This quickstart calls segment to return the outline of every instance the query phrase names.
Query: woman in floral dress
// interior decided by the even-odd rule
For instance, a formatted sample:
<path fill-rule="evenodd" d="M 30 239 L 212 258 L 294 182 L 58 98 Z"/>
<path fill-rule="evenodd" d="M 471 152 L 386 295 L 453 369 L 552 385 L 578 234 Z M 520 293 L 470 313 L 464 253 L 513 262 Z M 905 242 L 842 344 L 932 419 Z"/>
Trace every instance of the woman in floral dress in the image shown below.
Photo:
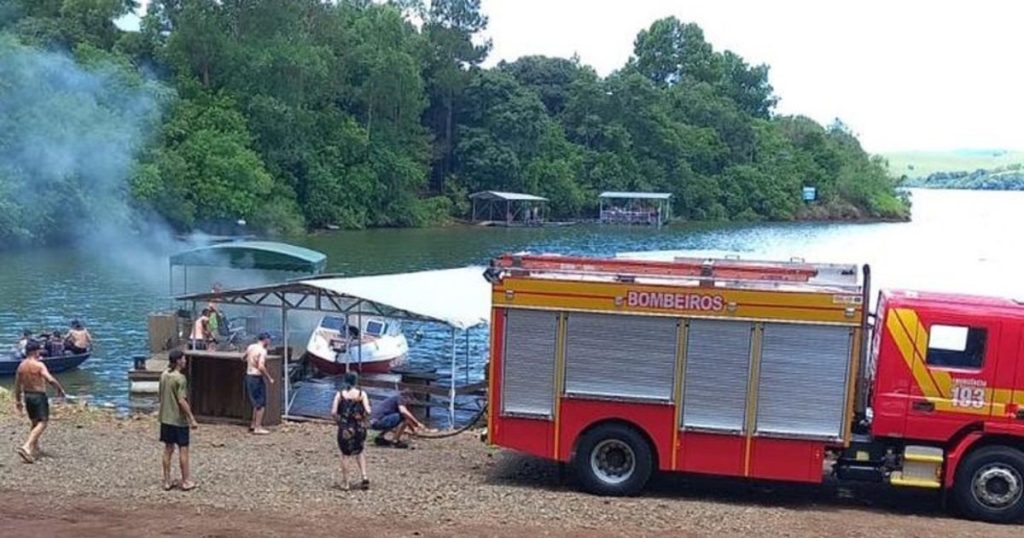
<path fill-rule="evenodd" d="M 354 373 L 349 373 L 345 375 L 341 390 L 337 391 L 332 406 L 332 416 L 338 425 L 337 438 L 338 446 L 341 452 L 342 489 L 350 489 L 348 478 L 348 459 L 355 456 L 362 479 L 358 488 L 365 490 L 369 487 L 364 451 L 364 446 L 367 435 L 367 424 L 371 409 L 368 396 L 358 385 L 358 376 Z"/>

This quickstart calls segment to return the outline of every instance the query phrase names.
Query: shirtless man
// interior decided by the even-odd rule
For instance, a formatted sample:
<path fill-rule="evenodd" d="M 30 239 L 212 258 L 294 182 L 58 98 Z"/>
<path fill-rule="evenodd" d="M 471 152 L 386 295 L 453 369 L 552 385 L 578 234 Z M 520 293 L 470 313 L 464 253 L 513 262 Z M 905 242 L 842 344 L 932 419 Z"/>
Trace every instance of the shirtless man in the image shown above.
<path fill-rule="evenodd" d="M 66 341 L 68 343 L 67 348 L 72 354 L 82 354 L 88 352 L 92 342 L 91 334 L 83 326 L 78 320 L 74 320 L 71 325 L 71 329 L 68 334 Z"/>
<path fill-rule="evenodd" d="M 192 348 L 197 350 L 202 349 L 207 349 L 207 344 L 211 337 L 209 326 L 209 320 L 210 312 L 209 308 L 205 308 L 201 313 L 200 317 L 195 320 L 190 337 Z"/>
<path fill-rule="evenodd" d="M 33 463 L 40 453 L 39 440 L 46 428 L 49 420 L 49 408 L 46 384 L 53 385 L 59 396 L 64 397 L 65 391 L 58 381 L 51 375 L 46 367 L 39 359 L 41 348 L 40 343 L 33 341 L 29 341 L 26 346 L 26 358 L 22 361 L 17 369 L 14 390 L 16 409 L 20 415 L 27 410 L 27 415 L 31 422 L 31 430 L 25 443 L 17 451 L 25 463 Z"/>
<path fill-rule="evenodd" d="M 247 366 L 246 384 L 248 393 L 253 409 L 253 415 L 249 430 L 252 434 L 263 435 L 271 433 L 263 427 L 263 418 L 266 405 L 266 384 L 274 384 L 274 379 L 270 376 L 265 364 L 268 348 L 271 342 L 271 335 L 265 332 L 259 335 L 258 341 L 248 346 L 244 356 Z"/>

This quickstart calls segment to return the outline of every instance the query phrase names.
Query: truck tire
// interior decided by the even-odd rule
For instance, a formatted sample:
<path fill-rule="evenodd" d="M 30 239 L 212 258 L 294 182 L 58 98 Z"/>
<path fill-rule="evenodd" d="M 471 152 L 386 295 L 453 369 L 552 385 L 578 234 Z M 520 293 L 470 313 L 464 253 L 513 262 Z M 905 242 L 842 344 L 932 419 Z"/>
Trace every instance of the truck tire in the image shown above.
<path fill-rule="evenodd" d="M 977 450 L 969 454 L 959 466 L 956 472 L 953 492 L 958 505 L 965 515 L 973 519 L 996 523 L 1005 523 L 1014 522 L 1024 518 L 1024 453 L 1016 449 L 1004 446 L 989 446 Z"/>
<path fill-rule="evenodd" d="M 628 496 L 638 494 L 647 483 L 651 475 L 653 467 L 653 459 L 651 447 L 645 438 L 634 428 L 621 424 L 610 423 L 600 425 L 586 432 L 579 440 L 574 460 L 576 474 L 585 490 L 598 495 L 621 496 Z"/>

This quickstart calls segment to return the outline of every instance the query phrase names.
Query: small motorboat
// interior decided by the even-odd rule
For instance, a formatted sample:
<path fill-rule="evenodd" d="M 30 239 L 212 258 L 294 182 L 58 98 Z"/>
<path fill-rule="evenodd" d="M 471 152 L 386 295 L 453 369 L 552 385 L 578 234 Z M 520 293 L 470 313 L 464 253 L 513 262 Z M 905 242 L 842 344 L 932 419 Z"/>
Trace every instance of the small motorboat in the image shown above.
<path fill-rule="evenodd" d="M 77 368 L 89 358 L 91 354 L 87 352 L 80 354 L 65 354 L 53 356 L 45 356 L 40 358 L 51 374 L 59 373 L 71 370 Z M 13 354 L 0 355 L 0 376 L 11 376 L 15 375 L 17 368 L 23 359 Z"/>
<path fill-rule="evenodd" d="M 324 374 L 336 375 L 351 371 L 363 373 L 387 373 L 393 368 L 405 363 L 408 353 L 408 342 L 401 330 L 400 321 L 374 316 L 342 316 L 324 316 L 319 322 L 317 327 L 312 331 L 307 347 L 307 355 L 311 364 Z"/>

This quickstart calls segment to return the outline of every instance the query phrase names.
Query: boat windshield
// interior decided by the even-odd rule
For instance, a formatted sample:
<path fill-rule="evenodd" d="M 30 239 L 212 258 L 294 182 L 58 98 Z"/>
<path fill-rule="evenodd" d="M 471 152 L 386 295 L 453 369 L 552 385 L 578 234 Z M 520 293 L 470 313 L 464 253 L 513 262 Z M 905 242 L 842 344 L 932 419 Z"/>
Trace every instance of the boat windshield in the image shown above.
<path fill-rule="evenodd" d="M 385 322 L 378 320 L 371 320 L 366 323 L 365 333 L 370 335 L 379 337 L 386 332 L 387 326 Z"/>
<path fill-rule="evenodd" d="M 345 326 L 345 322 L 343 318 L 337 317 L 324 317 L 320 324 L 322 328 L 328 329 L 336 331 L 341 332 Z"/>

